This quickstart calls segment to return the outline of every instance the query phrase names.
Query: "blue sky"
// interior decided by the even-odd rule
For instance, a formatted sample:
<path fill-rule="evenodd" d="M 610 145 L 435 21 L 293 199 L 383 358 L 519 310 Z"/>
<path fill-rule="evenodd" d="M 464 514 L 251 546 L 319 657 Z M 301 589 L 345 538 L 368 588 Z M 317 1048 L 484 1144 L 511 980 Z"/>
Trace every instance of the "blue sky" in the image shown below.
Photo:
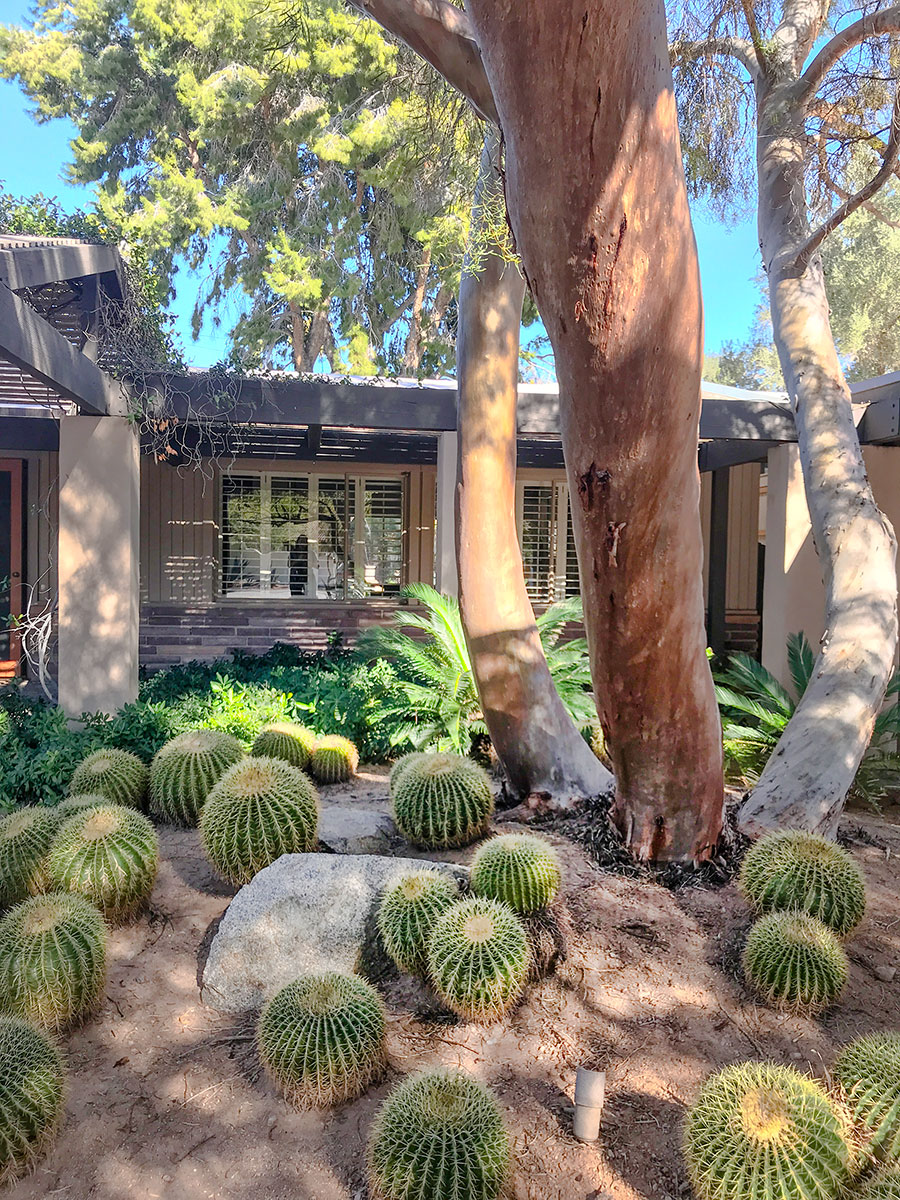
<path fill-rule="evenodd" d="M 760 297 L 754 279 L 760 266 L 755 221 L 747 220 L 729 228 L 709 218 L 703 211 L 694 211 L 694 225 L 698 243 L 705 309 L 707 353 L 715 353 L 725 340 L 743 340 L 749 329 Z M 57 197 L 65 208 L 87 207 L 90 202 L 90 191 L 67 183 L 63 169 L 69 157 L 68 143 L 75 130 L 64 120 L 38 126 L 28 114 L 28 105 L 17 85 L 0 81 L 0 116 L 3 132 L 0 177 L 6 189 L 14 194 L 42 193 Z M 223 329 L 217 330 L 207 322 L 198 341 L 191 340 L 190 317 L 199 283 L 184 270 L 176 280 L 177 294 L 173 307 L 177 327 L 188 361 L 198 366 L 208 366 L 224 357 L 228 314 L 224 314 Z M 0 0 L 0 21 L 10 23 L 21 20 L 27 8 L 20 0 Z"/>

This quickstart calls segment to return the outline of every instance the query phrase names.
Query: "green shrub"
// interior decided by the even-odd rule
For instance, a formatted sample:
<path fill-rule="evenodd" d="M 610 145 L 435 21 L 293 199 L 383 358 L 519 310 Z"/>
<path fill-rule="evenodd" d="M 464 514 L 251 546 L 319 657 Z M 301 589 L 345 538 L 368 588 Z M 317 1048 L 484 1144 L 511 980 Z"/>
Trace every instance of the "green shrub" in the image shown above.
<path fill-rule="evenodd" d="M 362 654 L 391 661 L 400 677 L 401 695 L 394 704 L 386 706 L 385 714 L 394 724 L 391 740 L 394 747 L 410 741 L 416 748 L 471 754 L 476 742 L 487 734 L 461 623 L 458 601 L 421 582 L 405 586 L 402 595 L 416 601 L 421 611 L 407 607 L 396 613 L 391 627 L 373 627 L 363 633 L 357 644 Z M 553 604 L 537 617 L 537 626 L 550 672 L 560 697 L 579 729 L 589 727 L 597 718 L 592 692 L 586 640 L 582 638 L 560 641 L 567 624 L 584 619 L 579 597 L 571 597 Z"/>
<path fill-rule="evenodd" d="M 105 747 L 87 756 L 74 772 L 70 784 L 70 793 L 74 795 L 84 793 L 101 794 L 114 804 L 135 808 L 141 808 L 146 794 L 149 776 L 147 767 L 140 759 L 126 751 Z"/>
<path fill-rule="evenodd" d="M 415 845 L 427 848 L 447 848 L 467 845 L 487 832 L 494 807 L 494 802 L 489 779 L 485 771 L 470 759 L 454 754 L 425 755 L 409 764 L 396 779 L 392 794 L 394 818 L 398 828 L 405 838 Z"/>
<path fill-rule="evenodd" d="M 749 934 L 743 957 L 744 972 L 749 983 L 762 999 L 774 1006 L 800 1012 L 815 1013 L 833 1004 L 839 997 L 847 981 L 849 966 L 843 947 L 834 932 L 817 919 L 802 913 L 787 912 L 768 914 L 755 923 Z"/>
<path fill-rule="evenodd" d="M 499 1200 L 507 1181 L 510 1164 L 509 1141 L 498 1105 L 489 1091 L 469 1076 L 448 1069 L 415 1074 L 395 1087 L 379 1110 L 371 1134 L 368 1151 L 370 1189 L 374 1200 Z"/>
<path fill-rule="evenodd" d="M 328 735 L 317 740 L 313 749 L 310 760 L 310 772 L 317 781 L 327 784 L 332 784 L 346 781 L 355 774 L 359 763 L 359 755 L 356 747 L 346 738 L 336 735 Z"/>
<path fill-rule="evenodd" d="M 270 757 L 279 758 L 302 770 L 307 769 L 316 743 L 316 736 L 314 732 L 302 725 L 290 722 L 276 722 L 263 727 L 252 744 L 251 754 L 258 757 Z"/>
<path fill-rule="evenodd" d="M 528 943 L 522 923 L 509 907 L 499 901 L 474 898 L 455 903 L 439 919 L 428 938 L 427 951 L 429 975 L 437 993 L 450 1010 L 463 1018 L 484 1021 L 496 1020 L 518 999 L 526 982 L 529 965 Z"/>
<path fill-rule="evenodd" d="M 847 851 L 820 836 L 798 831 L 780 831 L 768 835 L 752 846 L 745 856 L 739 880 L 740 888 L 747 901 L 759 912 L 798 910 L 817 918 L 844 938 L 858 925 L 864 914 L 866 902 L 864 881 L 860 871 Z"/>
<path fill-rule="evenodd" d="M 815 656 L 805 634 L 789 634 L 787 641 L 787 654 L 794 692 L 793 696 L 767 668 L 747 654 L 736 653 L 729 656 L 725 666 L 714 671 L 717 697 L 722 718 L 726 770 L 731 777 L 748 786 L 758 779 L 807 688 L 815 666 Z M 849 794 L 852 799 L 866 802 L 877 809 L 881 800 L 900 786 L 900 757 L 895 749 L 900 731 L 900 705 L 893 703 L 883 709 L 876 719 L 871 739 L 859 767 Z M 900 692 L 900 675 L 898 671 L 889 681 L 886 698 L 895 698 Z"/>
<path fill-rule="evenodd" d="M 894 1167 L 880 1172 L 867 1183 L 859 1194 L 858 1200 L 900 1200 L 900 1168 Z"/>
<path fill-rule="evenodd" d="M 25 1173 L 45 1151 L 56 1134 L 64 1110 L 66 1087 L 65 1073 L 60 1053 L 46 1035 L 19 1017 L 0 1017 L 0 1185 Z"/>
<path fill-rule="evenodd" d="M 264 1007 L 257 1027 L 257 1042 L 261 1061 L 289 1102 L 300 1109 L 331 1106 L 359 1096 L 383 1070 L 385 1058 L 385 1010 L 379 995 L 371 985 L 356 975 L 328 973 L 303 976 L 280 990 Z"/>
<path fill-rule="evenodd" d="M 229 768 L 214 787 L 201 812 L 200 829 L 203 845 L 212 865 L 231 883 L 241 886 L 283 854 L 314 851 L 317 847 L 318 797 L 315 787 L 303 772 L 279 759 L 249 757 Z"/>
<path fill-rule="evenodd" d="M 768 1063 L 744 1063 L 730 1066 L 708 1078 L 686 1120 L 684 1147 L 690 1178 L 699 1200 L 834 1200 L 850 1180 L 851 1154 L 841 1117 L 818 1084 L 791 1069 Z"/>
<path fill-rule="evenodd" d="M 472 864 L 471 883 L 474 894 L 503 901 L 520 914 L 528 914 L 546 908 L 558 892 L 561 878 L 559 860 L 553 847 L 542 838 L 523 834 L 509 834 L 492 839 L 479 849 Z"/>
<path fill-rule="evenodd" d="M 855 1123 L 865 1134 L 873 1153 L 881 1159 L 900 1163 L 900 1033 L 893 1032 L 863 1037 L 849 1044 L 837 1056 L 832 1075 L 843 1092 Z"/>
<path fill-rule="evenodd" d="M 31 898 L 12 909 L 0 922 L 0 1007 L 4 1012 L 24 1017 L 54 1032 L 70 1026 L 95 1010 L 102 998 L 106 976 L 106 926 L 99 911 L 81 896 L 52 893 Z"/>
<path fill-rule="evenodd" d="M 149 808 L 152 814 L 163 821 L 182 826 L 195 826 L 206 797 L 225 770 L 243 757 L 243 749 L 239 741 L 230 735 L 216 730 L 200 729 L 183 733 L 166 743 L 153 758 L 150 770 Z"/>
<path fill-rule="evenodd" d="M 400 970 L 413 974 L 423 974 L 427 968 L 426 948 L 428 937 L 438 918 L 451 907 L 459 897 L 458 889 L 444 873 L 429 869 L 409 873 L 385 893 L 378 911 L 378 926 L 387 953 Z"/>
<path fill-rule="evenodd" d="M 43 868 L 45 857 L 57 828 L 57 824 L 51 809 L 28 807 L 8 815 L 0 820 L 0 907 L 8 908 L 41 889 L 44 877 Z"/>
<path fill-rule="evenodd" d="M 86 809 L 71 816 L 62 824 L 52 843 L 47 860 L 47 873 L 50 884 L 56 891 L 77 893 L 98 907 L 112 924 L 117 924 L 129 920 L 146 905 L 152 891 L 159 865 L 159 844 L 155 830 L 147 818 L 131 809 L 111 804 Z"/>

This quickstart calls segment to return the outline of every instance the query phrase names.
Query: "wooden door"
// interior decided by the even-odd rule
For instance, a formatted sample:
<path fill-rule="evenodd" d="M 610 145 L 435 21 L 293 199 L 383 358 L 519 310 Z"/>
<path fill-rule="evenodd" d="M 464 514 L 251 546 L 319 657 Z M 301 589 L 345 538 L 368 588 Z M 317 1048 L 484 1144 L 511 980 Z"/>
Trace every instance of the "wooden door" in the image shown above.
<path fill-rule="evenodd" d="M 10 619 L 21 614 L 23 603 L 23 465 L 21 460 L 0 459 L 0 680 L 13 678 L 20 673 L 21 638 L 10 625 Z"/>

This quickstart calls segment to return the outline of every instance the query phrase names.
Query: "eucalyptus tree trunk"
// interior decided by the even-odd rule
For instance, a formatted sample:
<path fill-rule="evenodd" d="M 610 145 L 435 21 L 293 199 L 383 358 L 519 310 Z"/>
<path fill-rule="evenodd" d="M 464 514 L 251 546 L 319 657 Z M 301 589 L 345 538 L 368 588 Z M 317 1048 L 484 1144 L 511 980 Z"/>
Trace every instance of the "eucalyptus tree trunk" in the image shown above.
<path fill-rule="evenodd" d="M 794 414 L 813 537 L 823 569 L 825 588 L 825 631 L 811 682 L 739 817 L 742 830 L 753 837 L 779 827 L 801 828 L 834 837 L 844 801 L 869 740 L 892 671 L 897 642 L 896 542 L 891 524 L 877 508 L 866 472 L 847 387 L 835 349 L 820 257 L 801 253 L 810 233 L 804 176 L 806 151 L 803 112 L 795 106 L 791 87 L 796 76 L 789 60 L 777 78 L 777 60 L 757 85 L 758 118 L 759 236 L 767 273 L 775 343 Z"/>
<path fill-rule="evenodd" d="M 515 519 L 516 419 L 520 324 L 526 282 L 517 266 L 490 237 L 489 222 L 482 219 L 491 194 L 499 191 L 499 137 L 494 129 L 487 130 L 472 220 L 474 249 L 462 277 L 459 296 L 459 331 L 457 343 L 459 465 L 456 498 L 456 534 L 461 618 L 486 725 L 514 792 L 535 807 L 564 809 L 580 799 L 612 790 L 613 780 L 588 747 L 562 703 L 551 678 L 526 589 Z"/>
<path fill-rule="evenodd" d="M 721 830 L 723 791 L 720 724 L 705 649 L 697 451 L 702 351 L 702 317 L 696 251 L 688 212 L 661 0 L 635 0 L 625 8 L 615 0 L 576 6 L 562 0 L 466 0 L 506 144 L 506 198 L 518 251 L 554 350 L 560 389 L 561 423 L 594 684 L 618 786 L 614 814 L 632 852 L 648 860 L 700 860 L 710 855 Z"/>

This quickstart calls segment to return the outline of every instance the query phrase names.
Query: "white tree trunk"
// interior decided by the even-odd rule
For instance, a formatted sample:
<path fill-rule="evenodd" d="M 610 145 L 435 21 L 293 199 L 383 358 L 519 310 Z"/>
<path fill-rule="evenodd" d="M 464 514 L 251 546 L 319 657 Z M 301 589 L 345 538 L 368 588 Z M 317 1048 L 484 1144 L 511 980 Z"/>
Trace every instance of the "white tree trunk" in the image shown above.
<path fill-rule="evenodd" d="M 825 587 L 825 631 L 810 685 L 740 815 L 740 828 L 751 837 L 782 827 L 805 829 L 834 837 L 846 796 L 868 743 L 892 671 L 897 642 L 896 542 L 892 526 L 877 506 L 867 477 L 847 386 L 835 350 L 820 258 L 816 254 L 806 266 L 795 267 L 797 251 L 809 233 L 803 174 L 805 150 L 801 122 L 772 95 L 761 96 L 758 140 L 760 241 L 767 270 L 775 342 L 793 410 L 814 541 L 822 565 Z"/>

